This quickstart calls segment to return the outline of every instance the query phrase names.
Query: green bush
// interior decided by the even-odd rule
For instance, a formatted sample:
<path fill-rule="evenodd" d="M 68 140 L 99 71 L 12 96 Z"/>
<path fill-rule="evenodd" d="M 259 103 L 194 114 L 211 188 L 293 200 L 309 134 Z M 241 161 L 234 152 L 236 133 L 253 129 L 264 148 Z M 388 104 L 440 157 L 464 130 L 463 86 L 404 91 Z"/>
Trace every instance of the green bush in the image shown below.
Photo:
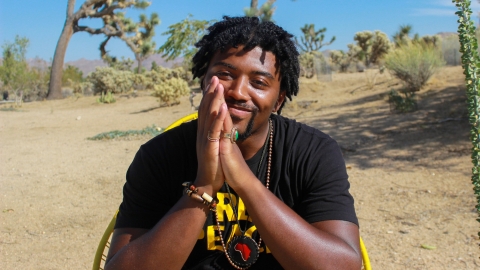
<path fill-rule="evenodd" d="M 125 131 L 115 130 L 98 134 L 92 137 L 88 137 L 87 139 L 90 140 L 108 140 L 124 138 L 132 138 L 146 136 L 150 137 L 154 137 L 160 134 L 165 130 L 154 125 L 153 125 L 149 127 L 148 126 L 141 130 L 129 130 Z"/>
<path fill-rule="evenodd" d="M 111 67 L 97 67 L 95 71 L 91 73 L 87 76 L 87 80 L 92 84 L 92 89 L 94 94 L 98 94 L 101 93 L 105 94 L 109 93 L 116 94 L 123 93 L 127 92 L 131 90 L 135 81 L 135 74 L 130 71 L 121 70 L 117 70 Z"/>
<path fill-rule="evenodd" d="M 79 83 L 73 85 L 73 93 L 79 95 L 91 95 L 92 93 L 92 89 L 93 87 L 91 82 L 87 81 Z"/>
<path fill-rule="evenodd" d="M 178 98 L 187 95 L 190 91 L 187 81 L 182 78 L 183 70 L 182 68 L 170 69 L 159 67 L 155 70 L 151 70 L 150 72 L 145 73 L 143 84 L 147 90 L 152 90 L 154 96 L 159 98 L 159 103 L 164 103 L 168 106 L 178 103 Z"/>
<path fill-rule="evenodd" d="M 2 62 L 0 66 L 0 79 L 2 83 L 2 89 L 8 92 L 11 97 L 12 95 L 17 104 L 26 101 L 33 101 L 45 98 L 49 79 L 48 72 L 46 69 L 29 67 L 26 58 L 27 48 L 29 44 L 28 38 L 24 37 L 16 36 L 14 42 L 6 42 L 1 46 L 3 50 L 2 57 Z"/>
<path fill-rule="evenodd" d="M 77 67 L 70 65 L 68 65 L 64 70 L 62 76 L 62 86 L 73 87 L 74 87 L 78 84 L 84 81 L 83 74 L 83 72 Z"/>
<path fill-rule="evenodd" d="M 444 61 L 440 51 L 434 47 L 421 42 L 416 43 L 411 43 L 398 47 L 387 55 L 385 61 L 385 65 L 392 73 L 396 77 L 404 83 L 406 92 L 417 92 L 425 85 L 428 80 L 435 72 L 438 68 L 444 65 Z"/>
<path fill-rule="evenodd" d="M 417 104 L 415 98 L 415 93 L 413 92 L 408 92 L 402 91 L 404 97 L 401 96 L 398 91 L 392 89 L 388 94 L 390 106 L 390 110 L 393 111 L 401 112 L 402 113 L 414 111 L 417 109 Z"/>

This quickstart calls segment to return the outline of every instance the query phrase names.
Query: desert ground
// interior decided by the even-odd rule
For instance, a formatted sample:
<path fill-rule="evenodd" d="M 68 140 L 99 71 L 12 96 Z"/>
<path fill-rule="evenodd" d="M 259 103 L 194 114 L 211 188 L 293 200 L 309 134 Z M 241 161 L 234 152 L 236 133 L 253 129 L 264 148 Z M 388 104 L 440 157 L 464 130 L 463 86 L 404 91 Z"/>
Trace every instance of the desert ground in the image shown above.
<path fill-rule="evenodd" d="M 388 73 L 378 74 L 373 84 L 376 70 L 369 70 L 365 73 L 333 74 L 333 81 L 302 80 L 300 94 L 286 106 L 282 114 L 313 126 L 329 134 L 338 141 L 344 153 L 360 225 L 361 234 L 369 253 L 373 269 L 480 269 L 478 232 L 480 227 L 476 220 L 475 201 L 470 178 L 471 172 L 469 129 L 463 73 L 460 67 L 445 67 L 440 70 L 418 94 L 418 111 L 403 114 L 391 112 L 387 94 L 393 88 L 398 88 L 402 85 Z M 0 269 L 87 269 L 91 267 L 97 245 L 109 221 L 121 202 L 125 173 L 138 148 L 150 138 L 145 136 L 95 141 L 86 139 L 100 133 L 115 130 L 139 130 L 149 126 L 166 127 L 173 121 L 193 111 L 187 97 L 183 97 L 179 105 L 160 108 L 158 101 L 147 93 L 118 95 L 114 104 L 98 104 L 95 97 L 71 97 L 60 100 L 25 103 L 16 109 L 10 109 L 11 104 L 0 104 Z"/>

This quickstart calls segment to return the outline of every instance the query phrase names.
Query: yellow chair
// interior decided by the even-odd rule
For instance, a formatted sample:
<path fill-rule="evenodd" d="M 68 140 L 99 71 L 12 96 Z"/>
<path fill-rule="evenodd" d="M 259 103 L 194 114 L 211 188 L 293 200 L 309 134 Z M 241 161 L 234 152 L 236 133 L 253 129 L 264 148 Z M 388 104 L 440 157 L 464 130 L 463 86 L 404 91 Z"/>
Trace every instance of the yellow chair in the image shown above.
<path fill-rule="evenodd" d="M 114 229 L 118 212 L 118 209 L 114 215 L 106 229 L 98 245 L 94 260 L 92 270 L 103 270 L 110 245 L 111 236 L 112 236 Z M 370 262 L 366 248 L 363 241 L 360 236 L 360 246 L 363 265 L 363 270 L 371 270 Z M 180 125 L 181 124 L 198 118 L 198 113 L 196 112 L 179 119 L 166 128 L 165 131 L 169 130 Z"/>
<path fill-rule="evenodd" d="M 93 266 L 93 270 L 103 269 L 106 259 L 110 245 L 110 241 L 114 228 L 118 211 L 117 210 L 105 231 L 97 248 L 95 255 Z M 180 119 L 176 121 L 167 127 L 164 132 L 169 130 L 180 125 L 180 124 L 194 120 L 198 118 L 198 112 L 195 112 Z"/>

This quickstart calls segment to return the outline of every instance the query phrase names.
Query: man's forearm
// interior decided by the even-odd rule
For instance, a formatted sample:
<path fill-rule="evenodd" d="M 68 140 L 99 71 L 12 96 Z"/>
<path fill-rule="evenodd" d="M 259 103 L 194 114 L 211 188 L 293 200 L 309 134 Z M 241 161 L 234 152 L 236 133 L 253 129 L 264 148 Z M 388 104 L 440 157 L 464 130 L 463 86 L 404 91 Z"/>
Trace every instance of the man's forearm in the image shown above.
<path fill-rule="evenodd" d="M 166 269 L 180 269 L 184 264 L 191 252 L 204 225 L 208 211 L 208 207 L 193 200 L 187 196 L 183 196 L 167 214 L 150 230 L 131 242 L 129 235 L 124 235 L 114 236 L 118 239 L 112 239 L 111 249 L 119 249 L 111 257 L 110 253 L 105 269 L 131 269 L 135 268 L 144 269 L 149 269 L 158 268 L 160 265 Z"/>
<path fill-rule="evenodd" d="M 361 265 L 361 259 L 357 249 L 353 243 L 348 243 L 330 232 L 322 230 L 307 222 L 281 201 L 272 193 L 263 186 L 260 181 L 251 181 L 243 188 L 237 188 L 236 191 L 242 199 L 256 227 L 265 243 L 276 258 L 285 269 L 360 269 Z M 340 221 L 334 225 L 345 226 L 345 229 L 350 231 L 350 236 L 357 237 L 357 240 L 351 242 L 359 241 L 356 224 Z"/>

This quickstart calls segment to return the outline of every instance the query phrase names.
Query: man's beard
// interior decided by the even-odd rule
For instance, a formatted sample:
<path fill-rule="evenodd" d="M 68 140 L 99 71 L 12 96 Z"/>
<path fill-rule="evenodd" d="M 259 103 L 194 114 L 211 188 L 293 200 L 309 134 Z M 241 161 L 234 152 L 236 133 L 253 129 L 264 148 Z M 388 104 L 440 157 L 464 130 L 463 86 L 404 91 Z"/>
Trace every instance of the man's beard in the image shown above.
<path fill-rule="evenodd" d="M 238 106 L 250 109 L 252 113 L 252 115 L 247 124 L 245 131 L 242 133 L 238 132 L 238 138 L 237 140 L 241 141 L 246 139 L 250 136 L 252 135 L 254 123 L 259 110 L 257 106 L 251 105 L 247 105 L 247 104 L 243 102 L 233 101 L 229 100 L 231 101 L 227 101 L 227 104 L 234 104 Z M 233 121 L 238 121 L 242 119 L 236 119 L 235 117 L 231 117 Z"/>
<path fill-rule="evenodd" d="M 253 134 L 252 133 L 252 132 L 254 124 L 255 118 L 257 114 L 257 112 L 259 111 L 255 110 L 253 111 L 252 112 L 252 116 L 248 123 L 246 127 L 245 132 L 241 133 L 238 134 L 238 139 L 236 139 L 241 141 L 246 139 Z"/>

